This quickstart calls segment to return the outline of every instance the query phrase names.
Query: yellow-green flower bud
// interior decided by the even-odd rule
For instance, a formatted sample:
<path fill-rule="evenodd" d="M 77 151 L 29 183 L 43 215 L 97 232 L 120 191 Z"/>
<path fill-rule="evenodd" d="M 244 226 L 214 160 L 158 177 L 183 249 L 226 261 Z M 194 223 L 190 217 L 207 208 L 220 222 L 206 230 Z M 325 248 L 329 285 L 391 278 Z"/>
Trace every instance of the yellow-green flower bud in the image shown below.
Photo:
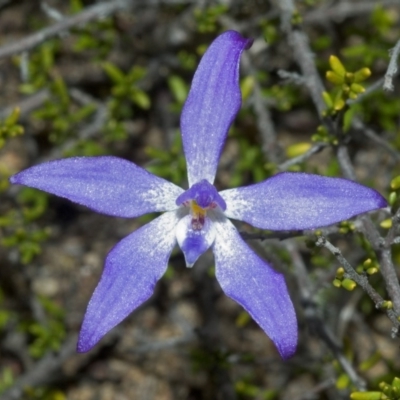
<path fill-rule="evenodd" d="M 380 224 L 381 227 L 385 229 L 390 229 L 392 226 L 392 219 L 390 218 L 383 220 Z"/>
<path fill-rule="evenodd" d="M 335 85 L 340 85 L 344 83 L 344 79 L 343 76 L 338 75 L 336 72 L 330 70 L 326 72 L 326 76 L 327 80 Z"/>
<path fill-rule="evenodd" d="M 397 193 L 395 192 L 391 192 L 389 195 L 388 201 L 391 206 L 393 206 L 397 199 Z"/>
<path fill-rule="evenodd" d="M 362 68 L 354 73 L 354 82 L 359 82 L 363 81 L 368 78 L 371 74 L 371 72 L 369 68 Z"/>
<path fill-rule="evenodd" d="M 343 84 L 342 86 L 342 90 L 344 93 L 348 93 L 350 91 L 350 87 L 346 84 Z"/>
<path fill-rule="evenodd" d="M 322 94 L 323 99 L 328 108 L 333 108 L 333 101 L 329 93 L 325 91 Z"/>
<path fill-rule="evenodd" d="M 345 100 L 344 102 L 343 98 L 339 97 L 337 98 L 336 98 L 333 105 L 334 109 L 338 111 L 344 108 L 345 104 Z"/>
<path fill-rule="evenodd" d="M 400 391 L 400 378 L 396 377 L 395 377 L 392 382 L 392 387 L 398 389 L 396 390 Z"/>
<path fill-rule="evenodd" d="M 358 95 L 358 94 L 352 91 L 351 91 L 348 96 L 349 96 L 349 98 L 353 100 L 357 99 Z"/>
<path fill-rule="evenodd" d="M 335 287 L 340 288 L 341 286 L 341 280 L 337 279 L 334 279 L 332 282 L 332 283 Z"/>
<path fill-rule="evenodd" d="M 372 268 L 368 268 L 366 271 L 368 275 L 372 275 L 378 272 L 378 268 L 376 267 L 370 267 Z"/>
<path fill-rule="evenodd" d="M 363 264 L 366 268 L 367 267 L 371 266 L 372 262 L 372 260 L 373 259 L 369 258 L 367 259 L 363 262 Z"/>
<path fill-rule="evenodd" d="M 346 70 L 345 68 L 339 59 L 339 58 L 333 55 L 331 55 L 329 59 L 329 63 L 333 71 L 337 73 L 340 76 L 344 77 L 346 72 Z"/>
<path fill-rule="evenodd" d="M 392 301 L 385 301 L 383 302 L 381 307 L 388 310 L 393 308 L 393 305 Z"/>
<path fill-rule="evenodd" d="M 345 272 L 344 268 L 343 267 L 339 267 L 336 272 L 336 276 L 340 278 L 342 278 Z"/>
<path fill-rule="evenodd" d="M 391 183 L 390 185 L 393 190 L 396 190 L 400 188 L 400 175 L 392 179 Z"/>
<path fill-rule="evenodd" d="M 354 289 L 357 285 L 353 280 L 346 278 L 342 281 L 342 288 L 343 286 L 346 290 L 350 291 L 354 290 Z"/>
<path fill-rule="evenodd" d="M 350 379 L 349 379 L 348 375 L 343 373 L 338 378 L 336 382 L 336 386 L 339 390 L 344 389 L 348 387 L 350 383 Z"/>
<path fill-rule="evenodd" d="M 353 400 L 380 400 L 381 398 L 381 392 L 371 391 L 367 392 L 355 392 L 351 393 L 350 398 Z"/>
<path fill-rule="evenodd" d="M 359 94 L 360 93 L 361 93 L 365 92 L 365 88 L 361 85 L 357 83 L 352 83 L 350 87 L 352 91 Z"/>
<path fill-rule="evenodd" d="M 350 72 L 346 72 L 345 77 L 345 78 L 348 83 L 352 83 L 354 80 L 354 74 Z"/>
<path fill-rule="evenodd" d="M 288 158 L 292 158 L 303 154 L 308 151 L 311 147 L 311 143 L 306 142 L 302 142 L 300 143 L 294 144 L 288 147 L 286 151 L 286 154 Z"/>

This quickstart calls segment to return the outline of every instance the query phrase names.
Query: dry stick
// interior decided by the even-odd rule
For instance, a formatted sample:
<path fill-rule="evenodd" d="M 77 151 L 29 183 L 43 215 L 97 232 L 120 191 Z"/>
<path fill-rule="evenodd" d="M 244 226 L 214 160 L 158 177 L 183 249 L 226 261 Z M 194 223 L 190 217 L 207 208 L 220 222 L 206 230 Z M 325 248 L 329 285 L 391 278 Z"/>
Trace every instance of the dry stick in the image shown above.
<path fill-rule="evenodd" d="M 243 240 L 259 240 L 261 241 L 277 239 L 281 241 L 284 240 L 304 236 L 311 239 L 315 239 L 315 230 L 294 230 L 292 231 L 286 231 L 262 232 L 257 232 L 253 233 L 242 231 L 239 232 Z M 321 234 L 325 236 L 340 233 L 340 228 L 336 225 L 332 225 L 330 226 L 317 229 Z M 357 221 L 353 221 L 356 228 L 362 225 Z"/>
<path fill-rule="evenodd" d="M 393 91 L 394 89 L 393 82 L 393 78 L 397 73 L 398 69 L 397 60 L 400 53 L 400 40 L 398 40 L 395 46 L 390 52 L 390 61 L 384 79 L 383 89 L 389 91 Z"/>
<path fill-rule="evenodd" d="M 358 374 L 346 357 L 345 357 L 337 339 L 324 322 L 318 313 L 317 307 L 311 295 L 311 283 L 309 279 L 308 273 L 303 260 L 296 246 L 291 240 L 285 243 L 287 250 L 291 253 L 291 258 L 295 267 L 295 275 L 297 279 L 305 315 L 308 323 L 313 330 L 314 330 L 330 349 L 340 364 L 342 368 L 347 374 L 355 386 L 360 390 L 365 390 L 366 386 L 365 382 Z"/>
<path fill-rule="evenodd" d="M 259 132 L 260 132 L 263 145 L 262 148 L 264 156 L 275 164 L 278 160 L 279 153 L 278 149 L 277 136 L 269 110 L 262 95 L 260 84 L 255 77 L 252 97 L 253 105 L 256 116 L 256 122 Z M 242 61 L 243 69 L 246 74 L 255 76 L 255 72 L 251 62 L 251 57 L 245 53 L 242 56 Z"/>
<path fill-rule="evenodd" d="M 76 351 L 76 345 L 77 337 L 75 334 L 66 341 L 57 355 L 49 354 L 36 363 L 34 367 L 19 377 L 14 383 L 12 387 L 4 392 L 1 396 L 1 400 L 14 400 L 21 399 L 25 388 L 29 387 L 33 387 L 48 383 L 50 381 L 55 377 L 57 371 L 61 368 L 65 361 L 73 355 Z"/>
<path fill-rule="evenodd" d="M 244 52 L 241 59 L 242 63 L 242 68 L 246 75 L 251 75 L 255 78 L 254 83 L 252 97 L 253 105 L 256 116 L 256 122 L 259 133 L 260 132 L 263 145 L 262 147 L 263 153 L 266 158 L 274 163 L 278 163 L 279 154 L 280 152 L 279 145 L 277 141 L 277 136 L 271 115 L 261 92 L 261 87 L 256 77 L 256 72 L 252 64 L 251 57 L 248 52 Z M 230 29 L 238 29 L 237 23 L 227 16 L 221 16 L 220 19 L 225 26 Z"/>
<path fill-rule="evenodd" d="M 303 32 L 297 29 L 298 30 L 292 30 L 289 36 L 289 42 L 291 43 L 294 53 L 294 58 L 300 66 L 303 76 L 305 77 L 306 83 L 315 106 L 320 116 L 321 116 L 326 108 L 326 106 L 323 100 L 322 94 L 325 89 L 321 79 L 316 68 L 314 60 L 314 56 L 310 48 L 307 35 Z"/>
<path fill-rule="evenodd" d="M 382 89 L 382 85 L 384 81 L 383 77 L 377 80 L 372 84 L 366 88 L 364 92 L 359 94 L 356 99 L 347 99 L 346 104 L 350 105 L 359 103 L 361 102 L 372 93 L 379 89 L 380 90 Z"/>
<path fill-rule="evenodd" d="M 400 161 L 400 153 L 389 143 L 379 135 L 365 125 L 361 120 L 357 118 L 353 118 L 352 123 L 352 127 L 356 129 L 361 131 L 363 133 L 369 138 L 384 148 L 395 160 Z"/>
<path fill-rule="evenodd" d="M 17 103 L 11 106 L 8 106 L 0 110 L 0 119 L 4 119 L 13 112 L 14 109 L 18 107 L 20 110 L 20 118 L 22 119 L 32 112 L 34 110 L 42 106 L 44 102 L 50 98 L 50 91 L 47 89 L 43 89 L 28 97 L 18 101 Z"/>
<path fill-rule="evenodd" d="M 120 328 L 115 328 L 107 334 L 98 345 L 88 353 L 79 355 L 76 352 L 76 345 L 78 336 L 75 334 L 69 336 L 60 349 L 57 354 L 49 352 L 45 357 L 41 359 L 29 370 L 24 373 L 16 379 L 12 387 L 0 395 L 0 400 L 18 400 L 24 398 L 23 394 L 26 388 L 41 386 L 56 381 L 62 376 L 62 367 L 66 361 L 73 357 L 76 357 L 78 366 L 75 369 L 82 367 L 97 356 L 105 346 L 108 346 L 120 338 L 124 331 Z"/>
<path fill-rule="evenodd" d="M 288 36 L 288 40 L 293 50 L 294 55 L 294 59 L 299 65 L 307 87 L 316 108 L 320 116 L 321 116 L 326 108 L 322 95 L 322 94 L 325 89 L 321 79 L 316 68 L 314 60 L 314 56 L 310 48 L 307 35 L 298 28 L 293 29 L 290 21 L 295 9 L 294 4 L 292 0 L 281 0 L 276 3 L 281 15 L 282 27 Z"/>
<path fill-rule="evenodd" d="M 321 392 L 325 391 L 325 390 L 335 386 L 336 382 L 337 381 L 333 378 L 329 378 L 315 386 L 311 389 L 308 390 L 304 393 L 303 393 L 294 399 L 290 399 L 290 400 L 305 400 L 316 399 Z M 289 399 L 285 399 L 285 400 L 289 400 Z"/>
<path fill-rule="evenodd" d="M 307 38 L 303 32 L 291 29 L 290 20 L 295 8 L 292 0 L 279 0 L 278 7 L 281 13 L 281 17 L 283 29 L 288 33 L 289 40 L 293 47 L 294 57 L 299 64 L 303 74 L 307 79 L 307 85 L 314 103 L 320 115 L 322 115 L 325 107 L 322 97 L 324 87 L 313 62 L 311 51 L 309 47 Z M 380 252 L 380 256 L 381 272 L 384 279 L 390 297 L 392 301 L 395 312 L 391 311 L 390 313 L 394 319 L 391 318 L 397 333 L 399 324 L 396 315 L 400 315 L 400 285 L 392 261 L 390 246 L 382 246 L 383 240 L 368 216 L 361 217 L 364 228 L 364 233 L 370 241 L 375 251 Z M 344 146 L 339 146 L 337 153 L 338 159 L 343 173 L 348 179 L 357 180 L 349 157 L 347 148 Z M 324 122 L 330 132 L 337 132 L 337 128 L 332 120 L 326 118 Z"/>
<path fill-rule="evenodd" d="M 368 240 L 372 245 L 374 249 L 378 254 L 380 262 L 380 270 L 385 282 L 385 285 L 390 298 L 393 303 L 394 310 L 398 316 L 400 313 L 400 286 L 396 271 L 392 261 L 391 246 L 383 239 L 370 219 L 367 215 L 365 215 L 360 217 L 362 224 L 362 230 Z M 339 146 L 337 153 L 339 164 L 345 177 L 352 180 L 357 180 L 349 157 L 348 150 L 345 146 Z"/>
<path fill-rule="evenodd" d="M 115 0 L 105 3 L 101 3 L 87 8 L 79 14 L 66 18 L 55 24 L 38 32 L 24 38 L 16 42 L 0 47 L 0 59 L 32 49 L 49 39 L 71 28 L 88 22 L 95 19 L 107 16 L 117 11 L 128 8 L 130 1 L 128 0 Z"/>
<path fill-rule="evenodd" d="M 329 145 L 326 143 L 317 143 L 304 153 L 296 157 L 294 157 L 290 159 L 279 165 L 278 166 L 278 170 L 281 171 L 285 171 L 291 167 L 291 166 L 304 162 L 310 158 L 313 155 L 318 153 L 326 147 Z"/>
<path fill-rule="evenodd" d="M 382 308 L 385 301 L 380 295 L 369 283 L 368 278 L 364 275 L 359 275 L 347 260 L 342 254 L 340 250 L 329 242 L 325 237 L 321 236 L 317 238 L 316 246 L 324 247 L 332 253 L 344 269 L 347 276 L 349 278 L 355 282 L 365 291 L 375 304 L 376 308 Z M 386 314 L 389 318 L 393 325 L 392 332 L 392 336 L 395 337 L 399 330 L 400 323 L 397 318 L 397 314 L 391 309 L 385 309 Z"/>
<path fill-rule="evenodd" d="M 211 258 L 209 254 L 204 254 L 197 262 L 196 267 L 193 271 L 193 278 L 200 293 L 196 298 L 196 304 L 203 317 L 203 327 L 197 331 L 199 339 L 206 352 L 214 353 L 219 352 L 223 344 L 220 335 L 219 323 L 217 314 L 214 306 L 216 295 L 216 289 L 214 279 L 211 279 L 207 271 L 212 262 Z M 213 382 L 213 398 L 228 400 L 236 400 L 237 396 L 228 370 L 217 362 L 209 372 Z"/>
<path fill-rule="evenodd" d="M 341 1 L 338 5 L 331 7 L 327 7 L 323 5 L 317 9 L 306 14 L 304 18 L 304 23 L 309 23 L 326 24 L 327 20 L 342 20 L 346 18 L 357 16 L 361 14 L 369 13 L 377 7 L 377 0 L 373 0 L 371 1 L 361 1 L 357 3 L 353 1 Z M 399 0 L 382 0 L 378 2 L 380 7 L 399 5 Z"/>

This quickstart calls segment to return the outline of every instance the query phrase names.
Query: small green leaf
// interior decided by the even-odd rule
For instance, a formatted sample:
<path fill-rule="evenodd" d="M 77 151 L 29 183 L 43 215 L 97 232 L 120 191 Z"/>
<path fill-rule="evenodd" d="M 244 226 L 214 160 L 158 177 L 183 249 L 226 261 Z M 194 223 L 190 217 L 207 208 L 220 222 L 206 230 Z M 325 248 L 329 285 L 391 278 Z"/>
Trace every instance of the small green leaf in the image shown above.
<path fill-rule="evenodd" d="M 176 75 L 173 75 L 168 78 L 168 85 L 175 99 L 178 103 L 183 104 L 185 100 L 187 97 L 188 91 L 188 87 L 186 83 L 181 77 Z"/>
<path fill-rule="evenodd" d="M 118 67 L 113 64 L 109 62 L 103 62 L 102 67 L 106 73 L 115 83 L 119 83 L 124 84 L 126 80 L 126 76 L 125 75 Z"/>

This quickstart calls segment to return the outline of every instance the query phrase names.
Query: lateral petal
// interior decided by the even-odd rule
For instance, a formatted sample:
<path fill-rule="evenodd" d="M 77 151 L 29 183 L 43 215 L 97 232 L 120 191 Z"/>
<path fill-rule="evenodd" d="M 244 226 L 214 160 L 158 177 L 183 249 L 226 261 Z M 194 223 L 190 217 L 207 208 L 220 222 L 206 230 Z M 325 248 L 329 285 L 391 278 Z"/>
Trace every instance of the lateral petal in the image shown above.
<path fill-rule="evenodd" d="M 120 158 L 107 156 L 99 157 L 75 157 L 47 162 L 27 169 L 15 175 L 10 178 L 11 183 L 24 185 L 42 190 L 60 196 L 104 214 L 122 217 L 135 217 L 151 212 L 157 212 L 173 210 L 177 208 L 175 203 L 176 199 L 184 190 L 169 182 L 150 173 L 131 162 Z"/>
<path fill-rule="evenodd" d="M 227 217 L 244 221 L 258 228 L 274 230 L 292 230 L 311 229 L 336 223 L 366 212 L 387 206 L 386 200 L 376 191 L 360 184 L 346 179 L 326 177 L 312 174 L 283 172 L 255 185 L 222 191 L 220 194 L 227 204 L 225 213 Z"/>
<path fill-rule="evenodd" d="M 173 211 L 162 215 L 121 240 L 108 254 L 100 281 L 94 292 L 86 310 L 79 337 L 77 348 L 79 352 L 89 351 L 103 336 L 125 318 L 152 295 L 156 283 L 165 272 L 170 254 L 176 242 L 175 235 L 176 225 L 179 219 L 177 212 Z"/>
<path fill-rule="evenodd" d="M 274 343 L 283 359 L 290 358 L 296 350 L 298 329 L 296 317 L 293 305 L 288 293 L 284 277 L 273 269 L 264 261 L 255 254 L 240 237 L 236 229 L 228 219 L 215 223 L 216 237 L 213 247 L 216 265 L 216 277 L 226 295 L 230 297 L 242 306 L 260 326 Z"/>
<path fill-rule="evenodd" d="M 241 94 L 239 86 L 239 64 L 241 53 L 252 45 L 252 40 L 243 38 L 240 34 L 234 31 L 227 31 L 216 38 L 203 56 L 194 76 L 189 94 L 185 103 L 181 117 L 181 126 L 183 145 L 187 163 L 189 187 L 201 180 L 205 179 L 213 184 L 221 151 L 229 128 L 241 105 Z"/>

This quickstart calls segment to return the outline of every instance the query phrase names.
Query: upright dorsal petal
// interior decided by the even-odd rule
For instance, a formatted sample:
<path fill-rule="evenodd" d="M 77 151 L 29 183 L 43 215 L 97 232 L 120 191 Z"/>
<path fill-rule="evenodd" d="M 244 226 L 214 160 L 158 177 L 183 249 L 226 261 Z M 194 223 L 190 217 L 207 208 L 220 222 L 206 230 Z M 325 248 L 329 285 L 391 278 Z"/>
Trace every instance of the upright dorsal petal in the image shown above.
<path fill-rule="evenodd" d="M 243 38 L 240 34 L 234 31 L 227 31 L 219 36 L 210 46 L 203 56 L 194 76 L 190 91 L 181 115 L 181 126 L 183 145 L 187 163 L 189 187 L 204 178 L 213 184 L 221 151 L 229 128 L 241 105 L 241 94 L 239 84 L 239 64 L 241 53 L 252 45 L 252 40 Z"/>

